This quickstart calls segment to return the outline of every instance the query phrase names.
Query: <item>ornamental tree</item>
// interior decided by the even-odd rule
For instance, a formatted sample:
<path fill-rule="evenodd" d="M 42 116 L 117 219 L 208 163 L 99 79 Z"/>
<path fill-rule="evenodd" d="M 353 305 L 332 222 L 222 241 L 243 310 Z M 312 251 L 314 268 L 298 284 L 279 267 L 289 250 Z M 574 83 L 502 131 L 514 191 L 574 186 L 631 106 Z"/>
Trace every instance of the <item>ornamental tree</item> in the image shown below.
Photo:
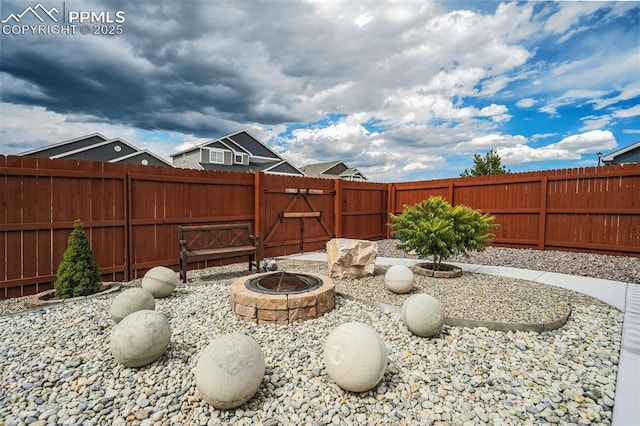
<path fill-rule="evenodd" d="M 56 281 L 54 282 L 55 296 L 59 298 L 65 298 L 79 296 L 84 296 L 98 292 L 101 287 L 101 276 L 99 268 L 94 259 L 94 256 L 80 220 L 74 221 L 74 229 L 70 235 L 67 246 L 61 262 L 58 267 Z"/>
<path fill-rule="evenodd" d="M 432 257 L 435 270 L 439 270 L 441 262 L 452 255 L 460 253 L 469 258 L 469 252 L 484 250 L 486 246 L 492 242 L 495 235 L 490 231 L 499 225 L 493 224 L 495 217 L 485 214 L 463 205 L 452 206 L 441 197 L 432 196 L 429 199 L 411 206 L 405 205 L 400 215 L 391 214 L 392 223 L 388 224 L 392 229 L 392 235 L 401 241 L 396 247 L 402 250 L 413 251 L 423 258 Z"/>

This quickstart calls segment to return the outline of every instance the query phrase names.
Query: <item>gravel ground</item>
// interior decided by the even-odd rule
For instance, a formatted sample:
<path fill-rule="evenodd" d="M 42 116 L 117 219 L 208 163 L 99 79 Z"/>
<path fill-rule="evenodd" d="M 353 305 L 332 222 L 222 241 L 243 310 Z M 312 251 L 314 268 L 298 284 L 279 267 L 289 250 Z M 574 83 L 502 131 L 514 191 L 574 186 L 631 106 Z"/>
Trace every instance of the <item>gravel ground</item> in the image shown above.
<path fill-rule="evenodd" d="M 234 315 L 229 305 L 228 282 L 247 273 L 241 264 L 190 272 L 191 283 L 177 288 L 174 297 L 156 300 L 156 309 L 168 317 L 172 331 L 171 344 L 160 359 L 145 367 L 130 370 L 117 363 L 110 353 L 110 335 L 113 324 L 108 312 L 112 296 L 24 312 L 19 299 L 1 303 L 8 315 L 0 316 L 2 335 L 0 343 L 0 423 L 9 426 L 28 424 L 190 425 L 247 424 L 281 425 L 444 424 L 611 424 L 623 315 L 617 309 L 588 297 L 563 290 L 546 300 L 554 300 L 555 306 L 571 305 L 572 311 L 567 324 L 558 330 L 540 333 L 445 326 L 439 336 L 427 340 L 410 334 L 398 316 L 357 301 L 337 296 L 336 309 L 317 319 L 287 326 L 249 324 Z M 254 338 L 261 346 L 267 367 L 262 385 L 253 399 L 234 410 L 215 410 L 201 399 L 192 375 L 199 354 L 212 339 L 231 332 L 242 332 Z M 323 345 L 331 330 L 348 321 L 361 321 L 375 328 L 385 343 L 390 363 L 380 384 L 370 391 L 356 394 L 340 389 L 324 371 Z M 458 286 L 455 280 L 418 280 L 415 290 L 439 294 L 447 310 L 460 309 L 460 314 L 525 315 L 534 310 L 534 319 L 553 312 L 531 307 L 536 297 L 543 297 L 553 289 L 524 281 L 483 280 L 465 273 Z M 637 283 L 638 259 L 556 252 L 552 261 L 549 252 L 525 252 L 506 249 L 490 249 L 492 262 L 481 262 L 472 257 L 471 262 L 574 273 L 577 263 L 584 275 L 617 280 L 624 276 Z M 399 306 L 403 298 L 389 295 L 380 284 L 385 268 L 379 268 L 365 286 L 337 280 L 337 290 Z M 396 251 L 394 241 L 379 242 L 379 256 L 406 256 Z M 326 268 L 323 264 L 296 264 L 279 261 L 281 269 Z M 492 287 L 483 297 L 480 289 Z M 139 285 L 139 280 L 126 285 Z"/>
<path fill-rule="evenodd" d="M 518 249 L 495 247 L 489 247 L 485 251 L 472 253 L 470 258 L 458 255 L 448 259 L 446 261 L 475 264 L 511 267 L 591 277 L 633 283 L 640 283 L 640 257 L 615 256 L 583 253 L 554 251 L 550 250 L 544 251 L 528 249 Z M 398 240 L 383 240 L 378 242 L 379 256 L 407 258 L 418 258 L 395 248 Z"/>

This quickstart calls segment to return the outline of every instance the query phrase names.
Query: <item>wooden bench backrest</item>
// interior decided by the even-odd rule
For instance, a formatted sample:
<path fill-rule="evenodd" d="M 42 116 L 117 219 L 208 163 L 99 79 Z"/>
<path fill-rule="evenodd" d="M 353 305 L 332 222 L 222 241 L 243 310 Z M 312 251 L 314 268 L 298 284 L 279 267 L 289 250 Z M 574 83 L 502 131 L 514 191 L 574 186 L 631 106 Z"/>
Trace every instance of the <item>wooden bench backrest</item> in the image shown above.
<path fill-rule="evenodd" d="M 236 247 L 243 246 L 255 246 L 256 242 L 253 237 L 251 223 L 243 223 L 239 224 L 209 225 L 179 226 L 179 237 L 180 241 L 184 241 L 187 250 L 198 250 L 216 248 Z"/>

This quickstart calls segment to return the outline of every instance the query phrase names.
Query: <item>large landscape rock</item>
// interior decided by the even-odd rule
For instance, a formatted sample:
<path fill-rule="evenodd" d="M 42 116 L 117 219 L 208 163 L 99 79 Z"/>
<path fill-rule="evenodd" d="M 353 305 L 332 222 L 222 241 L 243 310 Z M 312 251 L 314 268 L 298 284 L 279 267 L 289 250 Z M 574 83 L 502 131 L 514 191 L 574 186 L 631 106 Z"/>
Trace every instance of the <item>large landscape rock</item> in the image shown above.
<path fill-rule="evenodd" d="M 364 392 L 376 386 L 380 381 L 386 371 L 388 360 L 387 351 L 383 341 L 375 330 L 369 325 L 358 322 L 349 322 L 339 326 L 330 333 L 324 346 L 324 357 L 327 374 L 343 389 L 354 392 Z"/>
<path fill-rule="evenodd" d="M 217 338 L 208 345 L 200 355 L 195 370 L 195 383 L 204 400 L 217 409 L 231 409 L 241 405 L 253 397 L 259 388 L 265 375 L 265 362 L 262 350 L 258 343 L 252 338 L 240 333 L 230 333 Z"/>
<path fill-rule="evenodd" d="M 141 287 L 147 290 L 156 298 L 163 298 L 172 295 L 178 283 L 178 276 L 174 271 L 166 267 L 158 266 L 147 271 L 142 280 Z"/>
<path fill-rule="evenodd" d="M 168 319 L 160 312 L 153 310 L 141 310 L 132 313 L 120 321 L 112 330 L 110 347 L 115 360 L 127 367 L 142 367 L 155 361 L 162 355 L 170 343 L 171 331 Z"/>
<path fill-rule="evenodd" d="M 372 241 L 341 238 L 329 240 L 326 245 L 328 272 L 331 278 L 340 278 L 355 279 L 373 275 L 377 253 L 377 243 Z"/>
<path fill-rule="evenodd" d="M 407 266 L 401 265 L 392 265 L 387 271 L 385 275 L 385 283 L 388 289 L 395 293 L 404 294 L 412 290 L 414 282 L 414 274 Z"/>
<path fill-rule="evenodd" d="M 408 298 L 404 303 L 401 310 L 401 315 L 404 323 L 409 330 L 414 334 L 423 337 L 430 337 L 437 336 L 440 332 L 444 323 L 445 316 L 443 307 L 440 301 L 430 295 L 419 293 Z"/>
<path fill-rule="evenodd" d="M 127 289 L 116 297 L 115 297 L 110 308 L 110 314 L 113 320 L 117 323 L 130 314 L 137 311 L 144 310 L 155 310 L 155 298 L 148 290 L 138 287 Z"/>

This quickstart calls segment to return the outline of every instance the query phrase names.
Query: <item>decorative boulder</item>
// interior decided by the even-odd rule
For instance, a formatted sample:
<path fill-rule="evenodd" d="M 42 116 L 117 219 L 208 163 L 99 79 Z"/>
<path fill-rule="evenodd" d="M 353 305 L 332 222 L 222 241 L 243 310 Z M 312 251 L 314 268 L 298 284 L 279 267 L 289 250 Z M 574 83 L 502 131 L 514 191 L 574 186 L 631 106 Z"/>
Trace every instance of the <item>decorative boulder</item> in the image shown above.
<path fill-rule="evenodd" d="M 412 333 L 422 337 L 429 337 L 438 335 L 440 332 L 444 323 L 444 310 L 440 301 L 429 295 L 425 294 L 415 294 L 407 299 L 403 305 L 401 311 L 402 318 L 405 325 Z"/>
<path fill-rule="evenodd" d="M 171 295 L 175 289 L 178 283 L 178 275 L 172 270 L 163 266 L 159 266 L 151 269 L 143 276 L 141 287 L 151 292 L 152 295 L 156 298 L 163 298 Z"/>
<path fill-rule="evenodd" d="M 385 275 L 385 282 L 389 290 L 395 293 L 403 294 L 409 292 L 413 288 L 414 278 L 413 272 L 407 267 L 403 265 L 394 265 L 388 269 Z"/>
<path fill-rule="evenodd" d="M 144 310 L 155 310 L 155 298 L 149 291 L 143 288 L 136 287 L 126 290 L 115 297 L 110 308 L 110 314 L 113 320 L 117 323 L 130 314 L 137 311 Z"/>
<path fill-rule="evenodd" d="M 164 352 L 170 343 L 171 331 L 169 322 L 163 314 L 154 310 L 141 310 L 128 315 L 113 328 L 111 336 L 111 351 L 116 361 L 127 367 L 140 367 L 151 363 L 159 358 Z"/>
<path fill-rule="evenodd" d="M 217 409 L 228 409 L 238 407 L 253 397 L 259 388 L 265 374 L 265 362 L 262 350 L 258 343 L 250 337 L 240 333 L 232 333 L 221 336 L 210 343 L 200 354 L 195 371 L 195 383 L 204 400 Z"/>
<path fill-rule="evenodd" d="M 341 238 L 337 238 L 327 242 L 326 246 L 328 270 L 330 277 L 335 278 L 340 278 L 355 279 L 373 275 L 377 256 L 377 243 L 372 241 Z"/>
<path fill-rule="evenodd" d="M 324 359 L 328 375 L 343 389 L 354 392 L 364 392 L 376 386 L 382 378 L 386 370 L 388 361 L 386 348 L 381 338 L 373 328 L 366 324 L 358 322 L 351 322 L 340 325 L 331 332 L 327 339 L 324 349 Z"/>

